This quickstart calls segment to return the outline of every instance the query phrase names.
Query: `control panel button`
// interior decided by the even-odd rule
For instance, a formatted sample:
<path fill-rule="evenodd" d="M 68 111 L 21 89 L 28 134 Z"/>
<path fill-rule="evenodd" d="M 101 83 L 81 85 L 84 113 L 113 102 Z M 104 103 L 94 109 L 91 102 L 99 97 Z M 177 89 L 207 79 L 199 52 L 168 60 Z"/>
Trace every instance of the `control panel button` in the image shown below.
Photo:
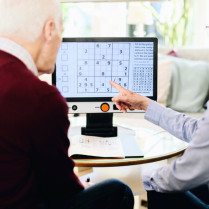
<path fill-rule="evenodd" d="M 115 104 L 113 106 L 113 110 L 119 110 Z"/>
<path fill-rule="evenodd" d="M 102 108 L 100 109 L 104 112 L 107 112 L 110 108 L 109 104 L 105 103 L 103 103 L 100 108 Z"/>
<path fill-rule="evenodd" d="M 75 105 L 73 105 L 72 108 L 72 110 L 76 111 L 77 110 L 77 106 Z"/>
<path fill-rule="evenodd" d="M 134 111 L 132 110 L 136 110 L 132 107 L 129 107 L 129 110 Z"/>

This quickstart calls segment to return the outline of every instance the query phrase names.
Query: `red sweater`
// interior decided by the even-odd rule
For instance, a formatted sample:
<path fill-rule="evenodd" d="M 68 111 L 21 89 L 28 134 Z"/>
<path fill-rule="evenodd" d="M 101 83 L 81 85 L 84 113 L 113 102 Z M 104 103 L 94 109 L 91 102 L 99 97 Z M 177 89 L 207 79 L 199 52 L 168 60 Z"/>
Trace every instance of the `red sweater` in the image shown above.
<path fill-rule="evenodd" d="M 82 190 L 83 187 L 73 171 L 74 165 L 73 161 L 68 156 L 69 140 L 67 136 L 69 125 L 67 104 L 56 88 L 49 85 L 45 82 L 40 81 L 37 77 L 33 75 L 21 61 L 15 57 L 0 50 L 0 209 L 29 209 L 36 208 L 36 203 L 42 200 L 47 201 L 57 201 L 65 199 Z"/>

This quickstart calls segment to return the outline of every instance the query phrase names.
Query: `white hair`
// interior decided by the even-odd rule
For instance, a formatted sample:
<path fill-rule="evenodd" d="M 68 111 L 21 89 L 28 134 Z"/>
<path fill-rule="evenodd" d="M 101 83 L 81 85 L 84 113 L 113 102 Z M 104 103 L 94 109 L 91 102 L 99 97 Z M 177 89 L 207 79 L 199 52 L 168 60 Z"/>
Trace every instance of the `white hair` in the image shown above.
<path fill-rule="evenodd" d="M 44 25 L 47 20 L 51 19 L 55 22 L 55 26 L 60 32 L 60 25 L 62 18 L 62 14 L 60 4 L 58 0 L 0 0 L 0 36 L 16 37 L 27 42 L 32 42 L 36 40 L 41 34 Z"/>

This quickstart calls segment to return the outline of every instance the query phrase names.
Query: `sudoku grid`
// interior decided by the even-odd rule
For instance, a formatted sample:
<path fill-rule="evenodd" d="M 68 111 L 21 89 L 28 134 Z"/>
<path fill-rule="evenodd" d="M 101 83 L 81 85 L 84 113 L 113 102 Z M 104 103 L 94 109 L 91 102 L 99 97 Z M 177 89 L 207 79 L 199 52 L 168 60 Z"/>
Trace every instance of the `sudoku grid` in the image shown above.
<path fill-rule="evenodd" d="M 116 92 L 116 90 L 109 85 L 109 81 L 113 80 L 118 83 L 123 87 L 128 88 L 129 70 L 130 43 L 123 44 L 113 43 L 78 43 L 78 53 L 77 57 L 78 61 L 78 93 L 103 93 Z"/>
<path fill-rule="evenodd" d="M 130 58 L 131 43 L 129 42 L 124 43 L 110 42 L 80 42 L 75 44 L 75 52 L 70 53 L 76 53 L 76 55 L 73 62 L 76 63 L 76 76 L 77 84 L 76 91 L 77 95 L 87 93 L 98 93 L 101 95 L 104 93 L 115 93 L 118 91 L 116 89 L 110 86 L 109 81 L 114 81 L 119 84 L 125 88 L 130 89 L 135 92 L 148 92 L 152 91 L 153 85 L 153 67 L 151 63 L 147 64 L 150 57 L 150 55 L 153 60 L 153 49 L 150 43 L 138 43 L 134 49 L 136 54 L 134 54 L 135 58 Z M 69 86 L 64 84 L 72 81 L 68 74 L 69 72 L 70 63 L 68 64 L 70 57 L 69 51 L 70 45 L 66 44 L 61 44 L 61 62 L 64 63 L 60 66 L 62 74 L 61 78 L 62 86 L 61 92 L 68 93 L 70 90 Z M 132 68 L 130 71 L 130 59 L 136 63 L 132 64 Z M 130 85 L 130 76 L 132 81 Z"/>

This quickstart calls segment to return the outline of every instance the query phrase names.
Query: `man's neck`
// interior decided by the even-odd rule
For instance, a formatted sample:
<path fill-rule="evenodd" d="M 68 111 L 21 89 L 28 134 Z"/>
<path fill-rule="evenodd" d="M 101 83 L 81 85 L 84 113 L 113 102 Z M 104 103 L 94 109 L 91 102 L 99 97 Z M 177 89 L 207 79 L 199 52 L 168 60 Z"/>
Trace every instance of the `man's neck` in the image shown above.
<path fill-rule="evenodd" d="M 40 48 L 41 42 L 40 44 L 40 39 L 39 37 L 36 41 L 32 42 L 27 42 L 21 39 L 19 39 L 15 37 L 4 36 L 0 35 L 0 37 L 9 39 L 14 42 L 26 49 L 31 56 L 35 64 L 36 64 L 38 59 L 41 47 Z"/>

